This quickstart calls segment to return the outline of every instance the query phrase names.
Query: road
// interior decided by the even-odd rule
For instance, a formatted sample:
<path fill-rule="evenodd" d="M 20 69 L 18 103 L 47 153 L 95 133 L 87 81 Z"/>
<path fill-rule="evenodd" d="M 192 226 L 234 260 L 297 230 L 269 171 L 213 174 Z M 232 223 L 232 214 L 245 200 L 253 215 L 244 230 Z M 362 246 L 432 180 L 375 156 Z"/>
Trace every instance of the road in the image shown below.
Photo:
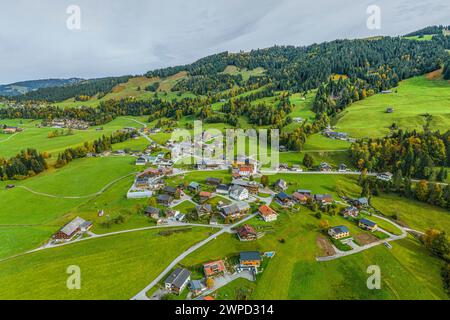
<path fill-rule="evenodd" d="M 0 143 L 6 142 L 13 138 L 15 136 L 19 134 L 21 132 L 17 132 L 13 134 L 7 138 L 2 140 L 0 140 Z"/>
<path fill-rule="evenodd" d="M 139 134 L 151 143 L 155 143 L 158 147 L 163 148 L 165 147 L 157 143 L 147 135 L 145 133 L 138 131 Z M 147 124 L 144 123 L 135 119 L 129 118 L 124 118 L 126 119 L 137 123 L 143 126 L 143 128 L 147 128 Z"/>
<path fill-rule="evenodd" d="M 124 230 L 102 234 L 96 234 L 90 237 L 86 238 L 82 238 L 71 241 L 58 244 L 48 245 L 48 244 L 32 250 L 2 259 L 0 259 L 0 262 L 2 262 L 10 259 L 48 249 L 70 245 L 81 242 L 117 235 L 127 233 L 143 231 L 147 230 L 168 228 L 181 227 L 200 227 L 222 229 L 226 227 L 223 225 L 212 225 L 189 223 L 171 222 L 170 224 L 164 225 L 146 227 L 131 229 Z"/>
<path fill-rule="evenodd" d="M 240 221 L 235 223 L 235 224 L 224 227 L 218 232 L 203 240 L 193 246 L 181 254 L 170 263 L 154 280 L 131 299 L 132 300 L 149 300 L 146 294 L 149 290 L 159 283 L 167 273 L 168 273 L 179 263 L 185 258 L 192 253 L 198 249 L 205 245 L 211 241 L 216 239 L 219 236 L 225 233 L 230 233 L 232 228 L 233 228 L 251 219 L 257 215 L 257 213 L 248 216 Z"/>

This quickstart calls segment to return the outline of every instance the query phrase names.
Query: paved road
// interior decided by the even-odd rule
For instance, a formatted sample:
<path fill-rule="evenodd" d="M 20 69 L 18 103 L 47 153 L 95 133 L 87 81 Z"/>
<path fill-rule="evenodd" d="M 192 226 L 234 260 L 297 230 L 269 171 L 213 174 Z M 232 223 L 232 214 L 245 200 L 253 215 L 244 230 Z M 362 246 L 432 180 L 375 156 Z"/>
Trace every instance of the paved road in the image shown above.
<path fill-rule="evenodd" d="M 181 254 L 175 259 L 165 268 L 163 272 L 162 272 L 148 285 L 131 299 L 134 300 L 149 300 L 146 294 L 146 292 L 159 283 L 167 273 L 168 273 L 180 262 L 190 254 L 208 243 L 224 233 L 231 232 L 231 229 L 251 219 L 257 215 L 257 212 L 243 219 L 235 224 L 224 227 L 218 232 L 196 244 Z"/>
<path fill-rule="evenodd" d="M 162 148 L 165 147 L 157 143 L 147 135 L 145 133 L 138 131 L 139 134 L 147 140 L 152 143 L 154 143 L 160 147 Z M 129 118 L 124 118 L 126 119 L 137 123 L 141 125 L 145 128 L 147 128 L 147 124 L 144 123 L 135 119 Z"/>

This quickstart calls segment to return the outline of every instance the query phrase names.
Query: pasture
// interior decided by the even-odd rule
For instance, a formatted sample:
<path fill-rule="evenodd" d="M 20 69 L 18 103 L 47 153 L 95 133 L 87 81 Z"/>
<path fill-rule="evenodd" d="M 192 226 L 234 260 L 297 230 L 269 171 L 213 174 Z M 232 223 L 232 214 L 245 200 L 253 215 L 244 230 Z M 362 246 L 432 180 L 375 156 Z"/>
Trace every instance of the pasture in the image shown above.
<path fill-rule="evenodd" d="M 421 129 L 426 122 L 426 115 L 432 116 L 430 125 L 433 130 L 439 130 L 444 131 L 450 129 L 450 82 L 439 79 L 430 79 L 425 76 L 421 76 L 402 81 L 398 87 L 392 90 L 391 94 L 378 94 L 355 103 L 350 106 L 342 112 L 336 124 L 337 130 L 346 132 L 352 137 L 358 138 L 367 137 L 379 137 L 384 136 L 389 133 L 391 124 L 396 123 L 399 128 L 410 130 Z M 394 108 L 394 113 L 385 113 L 388 107 Z"/>

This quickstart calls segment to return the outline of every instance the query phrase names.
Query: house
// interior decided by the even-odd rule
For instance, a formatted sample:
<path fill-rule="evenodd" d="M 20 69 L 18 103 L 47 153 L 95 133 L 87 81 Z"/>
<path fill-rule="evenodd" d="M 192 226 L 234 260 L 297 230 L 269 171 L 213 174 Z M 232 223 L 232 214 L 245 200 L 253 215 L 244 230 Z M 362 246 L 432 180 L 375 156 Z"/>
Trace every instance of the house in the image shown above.
<path fill-rule="evenodd" d="M 331 195 L 327 194 L 315 194 L 314 197 L 315 201 L 321 204 L 322 205 L 327 205 L 332 204 L 334 200 L 333 199 Z"/>
<path fill-rule="evenodd" d="M 247 178 L 253 175 L 254 174 L 256 174 L 255 170 L 255 166 L 251 164 L 246 164 L 244 165 L 239 165 L 238 168 L 234 169 L 233 172 L 233 176 L 236 177 L 245 177 Z"/>
<path fill-rule="evenodd" d="M 237 230 L 237 234 L 240 241 L 252 241 L 257 240 L 257 233 L 254 228 L 249 225 L 245 224 L 244 225 L 238 228 Z"/>
<path fill-rule="evenodd" d="M 319 166 L 319 170 L 322 172 L 330 172 L 332 171 L 332 167 L 327 163 L 326 162 L 322 162 Z"/>
<path fill-rule="evenodd" d="M 210 199 L 212 196 L 212 194 L 210 192 L 202 191 L 199 194 L 201 204 L 202 203 L 203 203 Z"/>
<path fill-rule="evenodd" d="M 328 234 L 334 239 L 340 239 L 345 238 L 350 236 L 350 234 L 348 228 L 345 226 L 335 226 L 337 227 L 333 227 L 328 230 Z"/>
<path fill-rule="evenodd" d="M 173 199 L 170 195 L 166 194 L 162 194 L 157 197 L 157 203 L 165 206 L 169 206 Z"/>
<path fill-rule="evenodd" d="M 232 182 L 233 187 L 235 185 L 240 186 L 245 188 L 252 194 L 256 194 L 258 193 L 261 186 L 260 184 L 255 181 L 248 181 L 240 179 L 234 179 Z"/>
<path fill-rule="evenodd" d="M 260 215 L 263 219 L 265 222 L 269 222 L 277 220 L 277 212 L 268 206 L 266 205 L 261 205 L 258 210 Z"/>
<path fill-rule="evenodd" d="M 188 185 L 188 189 L 193 192 L 196 193 L 200 192 L 201 188 L 200 184 L 196 182 L 192 182 Z"/>
<path fill-rule="evenodd" d="M 340 213 L 344 218 L 352 217 L 353 218 L 357 218 L 359 214 L 359 210 L 355 207 L 351 206 L 352 207 L 347 207 L 343 209 Z"/>
<path fill-rule="evenodd" d="M 393 92 L 390 90 L 385 90 L 381 91 L 381 94 L 390 94 Z"/>
<path fill-rule="evenodd" d="M 13 134 L 19 131 L 20 131 L 18 127 L 7 126 L 3 128 L 3 133 L 6 134 Z"/>
<path fill-rule="evenodd" d="M 218 274 L 220 274 L 226 271 L 225 265 L 223 261 L 224 260 L 218 260 L 216 261 L 215 261 L 203 264 L 203 270 L 206 277 L 209 277 L 214 276 Z"/>
<path fill-rule="evenodd" d="M 149 216 L 154 219 L 158 219 L 160 216 L 161 210 L 157 208 L 149 206 L 147 206 L 147 208 L 145 210 L 145 214 Z"/>
<path fill-rule="evenodd" d="M 287 206 L 292 205 L 292 197 L 284 192 L 279 192 L 275 197 L 276 201 L 281 205 L 283 206 Z"/>
<path fill-rule="evenodd" d="M 376 231 L 378 229 L 378 225 L 374 222 L 370 220 L 363 218 L 359 220 L 359 227 L 363 229 L 368 230 L 372 232 Z"/>
<path fill-rule="evenodd" d="M 201 280 L 192 280 L 189 282 L 189 286 L 190 290 L 193 294 L 193 295 L 197 296 L 201 294 L 208 289 L 207 288 L 205 281 L 203 279 Z"/>
<path fill-rule="evenodd" d="M 229 192 L 230 187 L 227 185 L 223 184 L 219 184 L 216 188 L 216 193 L 221 194 L 228 194 Z"/>
<path fill-rule="evenodd" d="M 262 261 L 260 253 L 255 251 L 248 251 L 246 252 L 242 252 L 240 253 L 239 262 L 241 268 L 249 269 L 253 269 L 256 271 L 258 267 L 260 267 Z"/>
<path fill-rule="evenodd" d="M 303 204 L 305 204 L 311 196 L 301 193 L 298 192 L 294 192 L 292 196 L 293 199 L 297 202 Z"/>
<path fill-rule="evenodd" d="M 191 273 L 189 270 L 182 268 L 177 268 L 166 278 L 165 283 L 165 288 L 171 292 L 179 295 L 184 289 L 187 285 L 190 280 Z"/>
<path fill-rule="evenodd" d="M 312 191 L 310 190 L 304 189 L 301 189 L 297 190 L 298 193 L 311 197 L 312 193 Z"/>
<path fill-rule="evenodd" d="M 210 177 L 206 179 L 206 184 L 209 185 L 213 186 L 217 186 L 221 184 L 222 180 L 218 178 L 214 178 Z"/>
<path fill-rule="evenodd" d="M 284 179 L 280 179 L 276 181 L 274 185 L 274 188 L 280 190 L 284 191 L 288 189 L 288 185 L 287 185 L 286 181 L 282 180 Z"/>
<path fill-rule="evenodd" d="M 166 193 L 172 196 L 174 196 L 180 191 L 177 188 L 169 186 L 167 186 L 162 190 Z"/>
<path fill-rule="evenodd" d="M 212 206 L 209 204 L 204 204 L 202 205 L 197 205 L 196 208 L 197 213 L 199 216 L 208 215 L 212 213 Z"/>
<path fill-rule="evenodd" d="M 239 186 L 235 185 L 230 188 L 229 194 L 232 199 L 240 201 L 245 200 L 249 198 L 249 192 L 246 188 Z"/>
<path fill-rule="evenodd" d="M 245 214 L 250 210 L 250 206 L 248 203 L 244 202 L 239 202 L 226 206 L 225 206 L 220 209 L 221 211 L 221 215 L 225 218 L 236 218 Z"/>
<path fill-rule="evenodd" d="M 67 224 L 62 228 L 55 234 L 53 235 L 53 239 L 58 240 L 69 240 L 73 239 L 76 235 L 82 232 L 84 232 L 88 230 L 92 227 L 92 223 L 83 219 L 79 217 L 77 217 Z"/>
<path fill-rule="evenodd" d="M 393 176 L 393 174 L 389 172 L 384 172 L 386 173 L 381 173 L 377 175 L 377 179 L 384 181 L 391 181 Z"/>
<path fill-rule="evenodd" d="M 138 157 L 135 162 L 135 165 L 138 166 L 142 166 L 146 165 L 147 161 L 144 157 Z"/>
<path fill-rule="evenodd" d="M 363 207 L 367 207 L 369 204 L 369 202 L 367 198 L 365 197 L 361 197 L 361 198 L 354 200 L 353 203 L 356 207 L 360 208 Z"/>
<path fill-rule="evenodd" d="M 338 171 L 341 172 L 345 172 L 349 171 L 347 165 L 346 165 L 342 163 L 339 165 L 339 167 Z"/>

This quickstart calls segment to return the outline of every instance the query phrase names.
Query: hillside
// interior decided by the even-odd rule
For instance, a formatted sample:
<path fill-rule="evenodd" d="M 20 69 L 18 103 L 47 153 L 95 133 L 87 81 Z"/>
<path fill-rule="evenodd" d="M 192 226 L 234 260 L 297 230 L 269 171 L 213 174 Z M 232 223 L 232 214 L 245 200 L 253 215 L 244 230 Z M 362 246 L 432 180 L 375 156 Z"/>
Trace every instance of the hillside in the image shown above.
<path fill-rule="evenodd" d="M 4 85 L 0 85 L 0 96 L 11 97 L 22 95 L 27 93 L 33 91 L 43 88 L 58 87 L 76 84 L 84 80 L 77 78 L 71 78 L 69 79 L 54 79 L 34 80 L 18 82 L 10 84 Z"/>

